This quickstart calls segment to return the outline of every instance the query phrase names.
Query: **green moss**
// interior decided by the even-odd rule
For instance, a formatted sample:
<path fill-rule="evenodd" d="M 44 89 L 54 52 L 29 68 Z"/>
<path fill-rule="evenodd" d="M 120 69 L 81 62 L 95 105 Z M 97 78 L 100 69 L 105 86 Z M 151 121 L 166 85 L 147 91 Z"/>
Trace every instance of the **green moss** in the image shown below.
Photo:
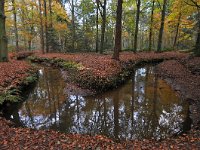
<path fill-rule="evenodd" d="M 18 86 L 14 87 L 13 87 L 9 89 L 4 92 L 0 93 L 0 105 L 4 103 L 5 102 L 18 102 L 22 99 L 21 95 L 24 87 L 28 86 L 26 85 L 30 85 L 30 84 L 35 82 L 36 80 L 37 82 L 38 77 L 37 73 L 33 72 L 33 69 L 30 73 L 29 71 L 29 76 L 24 79 Z"/>
<path fill-rule="evenodd" d="M 83 68 L 83 65 L 82 64 L 71 61 L 61 61 L 63 62 L 59 62 L 60 66 L 61 66 L 65 69 L 72 69 L 79 70 Z"/>
<path fill-rule="evenodd" d="M 29 76 L 24 79 L 23 84 L 27 85 L 36 81 L 37 81 L 38 78 L 36 74 Z"/>
<path fill-rule="evenodd" d="M 11 89 L 7 91 L 6 92 L 1 94 L 0 97 L 0 104 L 2 104 L 6 101 L 12 102 L 16 102 L 20 101 L 21 98 L 20 95 L 21 92 L 15 88 L 13 89 Z"/>
<path fill-rule="evenodd" d="M 35 60 L 37 58 L 34 56 L 30 56 L 26 58 L 31 61 L 31 60 Z"/>

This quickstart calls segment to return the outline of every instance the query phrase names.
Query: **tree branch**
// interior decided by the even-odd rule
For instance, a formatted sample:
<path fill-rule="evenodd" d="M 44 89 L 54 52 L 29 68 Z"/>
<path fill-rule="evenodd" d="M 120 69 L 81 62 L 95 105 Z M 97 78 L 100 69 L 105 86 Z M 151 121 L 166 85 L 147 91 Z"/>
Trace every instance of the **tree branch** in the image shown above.
<path fill-rule="evenodd" d="M 186 3 L 186 4 L 194 7 L 197 6 L 195 7 L 200 8 L 200 4 L 199 6 L 198 3 L 193 0 L 189 0 L 194 4 L 192 4 L 186 1 L 183 2 Z"/>

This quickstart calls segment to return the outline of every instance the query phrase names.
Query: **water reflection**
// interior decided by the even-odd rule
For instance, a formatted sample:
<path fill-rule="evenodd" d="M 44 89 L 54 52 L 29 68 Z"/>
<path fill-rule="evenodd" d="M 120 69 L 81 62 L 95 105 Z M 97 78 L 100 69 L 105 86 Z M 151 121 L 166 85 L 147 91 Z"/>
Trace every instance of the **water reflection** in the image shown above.
<path fill-rule="evenodd" d="M 79 95 L 67 95 L 64 90 L 66 85 L 59 70 L 48 68 L 44 68 L 40 70 L 40 76 L 39 81 L 34 90 L 30 93 L 28 98 L 17 111 L 10 116 L 17 123 L 21 125 L 37 129 L 53 129 L 69 133 L 98 134 L 103 134 L 115 139 L 131 139 L 154 138 L 159 139 L 168 137 L 183 130 L 185 126 L 190 128 L 190 121 L 188 112 L 189 108 L 187 104 L 181 101 L 166 83 L 158 78 L 154 73 L 154 68 L 148 66 L 136 70 L 132 76 L 132 80 L 128 81 L 125 85 L 115 90 L 91 97 L 83 97 Z"/>

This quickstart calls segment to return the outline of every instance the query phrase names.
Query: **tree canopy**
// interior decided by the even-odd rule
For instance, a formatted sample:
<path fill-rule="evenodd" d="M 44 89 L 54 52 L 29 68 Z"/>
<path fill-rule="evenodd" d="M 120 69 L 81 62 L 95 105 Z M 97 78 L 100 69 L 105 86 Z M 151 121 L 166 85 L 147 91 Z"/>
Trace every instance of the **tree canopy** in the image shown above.
<path fill-rule="evenodd" d="M 117 0 L 112 1 L 104 0 L 21 0 L 6 0 L 4 8 L 6 19 L 6 29 L 8 40 L 8 51 L 35 50 L 41 50 L 44 52 L 72 52 L 79 51 L 83 52 L 88 51 L 94 51 L 102 53 L 110 51 L 114 49 L 115 42 L 116 20 Z M 158 51 L 172 50 L 189 49 L 195 49 L 194 53 L 199 54 L 199 18 L 200 0 L 139 0 L 123 0 L 121 21 L 122 25 L 121 30 L 121 50 L 147 51 L 151 50 Z"/>

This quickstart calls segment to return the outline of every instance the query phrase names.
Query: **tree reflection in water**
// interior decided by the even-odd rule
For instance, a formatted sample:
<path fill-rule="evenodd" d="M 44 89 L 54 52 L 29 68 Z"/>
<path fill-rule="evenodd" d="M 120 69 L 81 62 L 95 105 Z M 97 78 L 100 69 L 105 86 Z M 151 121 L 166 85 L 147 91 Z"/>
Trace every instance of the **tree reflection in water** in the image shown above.
<path fill-rule="evenodd" d="M 189 108 L 188 104 L 181 101 L 166 83 L 158 78 L 154 73 L 154 67 L 146 67 L 135 70 L 131 80 L 121 87 L 117 89 L 98 95 L 90 97 L 83 97 L 79 95 L 71 95 L 65 94 L 65 83 L 60 71 L 58 70 L 46 67 L 40 70 L 40 76 L 39 81 L 33 91 L 29 95 L 28 99 L 24 102 L 20 108 L 9 116 L 16 122 L 35 129 L 53 129 L 69 133 L 96 134 L 103 134 L 115 139 L 136 139 L 151 138 L 162 139 L 182 131 L 184 126 L 190 126 L 191 121 L 188 119 L 189 113 Z"/>

